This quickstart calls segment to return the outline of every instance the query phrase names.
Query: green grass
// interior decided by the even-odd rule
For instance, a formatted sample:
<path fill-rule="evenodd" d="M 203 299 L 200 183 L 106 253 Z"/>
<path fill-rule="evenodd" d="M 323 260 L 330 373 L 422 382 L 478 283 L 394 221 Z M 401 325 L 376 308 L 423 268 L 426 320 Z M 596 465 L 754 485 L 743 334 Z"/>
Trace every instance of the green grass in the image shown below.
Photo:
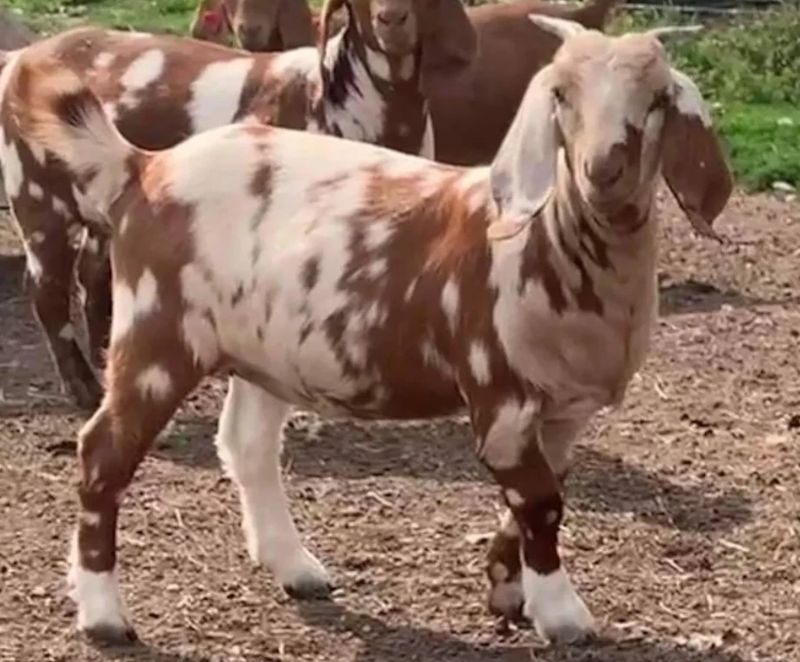
<path fill-rule="evenodd" d="M 39 32 L 50 33 L 72 26 L 88 23 L 103 25 L 114 28 L 186 34 L 196 5 L 195 0 L 18 0 L 5 0 L 6 4 L 15 11 L 22 20 Z"/>
<path fill-rule="evenodd" d="M 669 47 L 672 63 L 693 78 L 714 110 L 714 117 L 731 158 L 739 183 L 752 190 L 767 189 L 776 181 L 784 181 L 800 188 L 800 3 L 792 0 L 781 9 L 761 13 L 756 17 L 714 21 L 699 37 L 687 38 Z M 35 30 L 48 33 L 81 23 L 92 23 L 118 28 L 186 34 L 197 0 L 5 0 Z M 696 22 L 693 18 L 670 11 L 620 12 L 609 30 L 614 33 L 660 25 Z"/>

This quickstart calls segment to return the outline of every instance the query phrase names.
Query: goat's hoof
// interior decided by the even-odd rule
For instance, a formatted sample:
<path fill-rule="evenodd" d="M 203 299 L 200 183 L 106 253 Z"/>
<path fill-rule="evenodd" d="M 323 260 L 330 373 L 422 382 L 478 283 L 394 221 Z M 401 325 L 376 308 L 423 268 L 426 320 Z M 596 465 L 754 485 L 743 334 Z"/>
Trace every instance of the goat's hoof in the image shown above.
<path fill-rule="evenodd" d="M 102 398 L 103 392 L 101 386 L 96 382 L 85 382 L 78 380 L 73 380 L 66 386 L 76 406 L 80 409 L 88 413 L 93 413 L 99 408 Z"/>
<path fill-rule="evenodd" d="M 539 635 L 544 639 L 554 644 L 577 644 L 586 642 L 595 636 L 595 628 L 592 616 L 588 609 L 580 598 L 575 593 L 573 600 L 560 604 L 554 601 L 549 608 L 545 607 L 536 617 L 527 616 L 532 620 Z"/>
<path fill-rule="evenodd" d="M 120 626 L 120 625 L 104 623 L 100 623 L 84 628 L 82 631 L 87 638 L 95 644 L 111 646 L 128 646 L 133 645 L 139 642 L 138 636 L 133 628 L 129 625 Z"/>
<path fill-rule="evenodd" d="M 511 622 L 518 623 L 528 622 L 523 613 L 524 599 L 522 586 L 519 578 L 515 581 L 511 581 L 499 582 L 492 587 L 489 595 L 488 604 L 491 613 L 496 616 L 502 617 Z"/>

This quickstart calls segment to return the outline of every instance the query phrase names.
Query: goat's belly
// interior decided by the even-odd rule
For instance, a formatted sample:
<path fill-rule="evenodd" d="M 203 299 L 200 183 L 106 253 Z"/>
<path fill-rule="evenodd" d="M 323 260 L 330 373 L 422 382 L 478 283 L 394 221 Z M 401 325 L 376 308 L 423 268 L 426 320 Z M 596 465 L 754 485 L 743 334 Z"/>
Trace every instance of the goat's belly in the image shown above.
<path fill-rule="evenodd" d="M 451 415 L 463 408 L 463 400 L 454 381 L 444 375 L 421 379 L 418 365 L 407 364 L 400 369 L 395 366 L 387 367 L 373 352 L 366 338 L 352 330 L 339 336 L 330 332 L 331 320 L 316 323 L 306 316 L 286 316 L 281 320 L 281 311 L 274 311 L 270 324 L 260 328 L 242 323 L 219 327 L 221 349 L 227 363 L 235 373 L 284 400 L 327 416 L 351 416 L 370 419 L 418 419 Z"/>

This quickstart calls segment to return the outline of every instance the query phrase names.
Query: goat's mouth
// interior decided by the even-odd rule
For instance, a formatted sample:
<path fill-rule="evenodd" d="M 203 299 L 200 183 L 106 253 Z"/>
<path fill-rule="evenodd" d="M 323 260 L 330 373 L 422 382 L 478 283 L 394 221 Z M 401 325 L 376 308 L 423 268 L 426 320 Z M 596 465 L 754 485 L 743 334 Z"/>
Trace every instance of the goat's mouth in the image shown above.
<path fill-rule="evenodd" d="M 375 38 L 382 52 L 386 55 L 392 57 L 405 57 L 413 53 L 416 47 L 417 36 L 406 29 L 382 29 L 376 25 L 375 32 Z"/>

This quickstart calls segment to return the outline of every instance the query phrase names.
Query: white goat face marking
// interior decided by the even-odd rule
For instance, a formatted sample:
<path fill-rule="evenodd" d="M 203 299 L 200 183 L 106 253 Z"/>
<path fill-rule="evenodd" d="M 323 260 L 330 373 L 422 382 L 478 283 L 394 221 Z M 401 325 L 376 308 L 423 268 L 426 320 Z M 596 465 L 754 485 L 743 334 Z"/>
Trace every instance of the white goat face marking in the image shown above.
<path fill-rule="evenodd" d="M 115 283 L 113 288 L 112 307 L 113 311 L 112 316 L 111 338 L 112 342 L 120 339 L 131 330 L 136 320 L 149 314 L 158 307 L 158 284 L 151 270 L 147 269 L 141 275 L 136 287 L 135 291 L 127 284 L 120 282 Z"/>
<path fill-rule="evenodd" d="M 45 233 L 37 230 L 32 233 L 27 237 L 27 241 L 33 246 L 36 246 L 42 243 L 46 238 Z"/>
<path fill-rule="evenodd" d="M 120 82 L 125 91 L 120 99 L 120 105 L 130 107 L 136 104 L 136 93 L 160 78 L 163 72 L 166 59 L 164 52 L 159 49 L 152 49 L 145 52 L 132 62 L 121 77 Z"/>
<path fill-rule="evenodd" d="M 471 342 L 468 360 L 472 374 L 478 385 L 485 386 L 491 381 L 490 363 L 488 350 L 484 343 L 480 341 Z"/>
<path fill-rule="evenodd" d="M 136 380 L 136 385 L 143 398 L 149 398 L 157 400 L 165 400 L 170 394 L 172 390 L 172 380 L 169 373 L 165 369 L 159 365 L 150 365 L 139 374 Z"/>
<path fill-rule="evenodd" d="M 192 96 L 188 110 L 192 123 L 193 131 L 197 133 L 227 124 L 232 121 L 239 109 L 239 102 L 244 84 L 253 64 L 253 58 L 240 58 L 232 60 L 209 64 L 191 85 Z"/>
<path fill-rule="evenodd" d="M 532 428 L 537 408 L 533 403 L 528 403 L 524 406 L 513 400 L 509 400 L 500 406 L 484 441 L 482 452 L 483 459 L 492 468 L 496 470 L 510 469 L 518 466 L 525 447 L 530 443 L 534 443 Z"/>
<path fill-rule="evenodd" d="M 458 287 L 452 276 L 444 285 L 441 296 L 441 305 L 451 331 L 455 332 L 459 313 L 460 297 Z"/>
<path fill-rule="evenodd" d="M 535 625 L 537 630 L 542 637 L 551 640 L 565 635 L 574 636 L 591 633 L 594 627 L 592 616 L 583 602 L 574 589 L 565 571 L 561 568 L 547 575 L 541 575 L 525 565 L 523 558 L 522 577 L 523 590 L 525 598 L 524 613 Z"/>

